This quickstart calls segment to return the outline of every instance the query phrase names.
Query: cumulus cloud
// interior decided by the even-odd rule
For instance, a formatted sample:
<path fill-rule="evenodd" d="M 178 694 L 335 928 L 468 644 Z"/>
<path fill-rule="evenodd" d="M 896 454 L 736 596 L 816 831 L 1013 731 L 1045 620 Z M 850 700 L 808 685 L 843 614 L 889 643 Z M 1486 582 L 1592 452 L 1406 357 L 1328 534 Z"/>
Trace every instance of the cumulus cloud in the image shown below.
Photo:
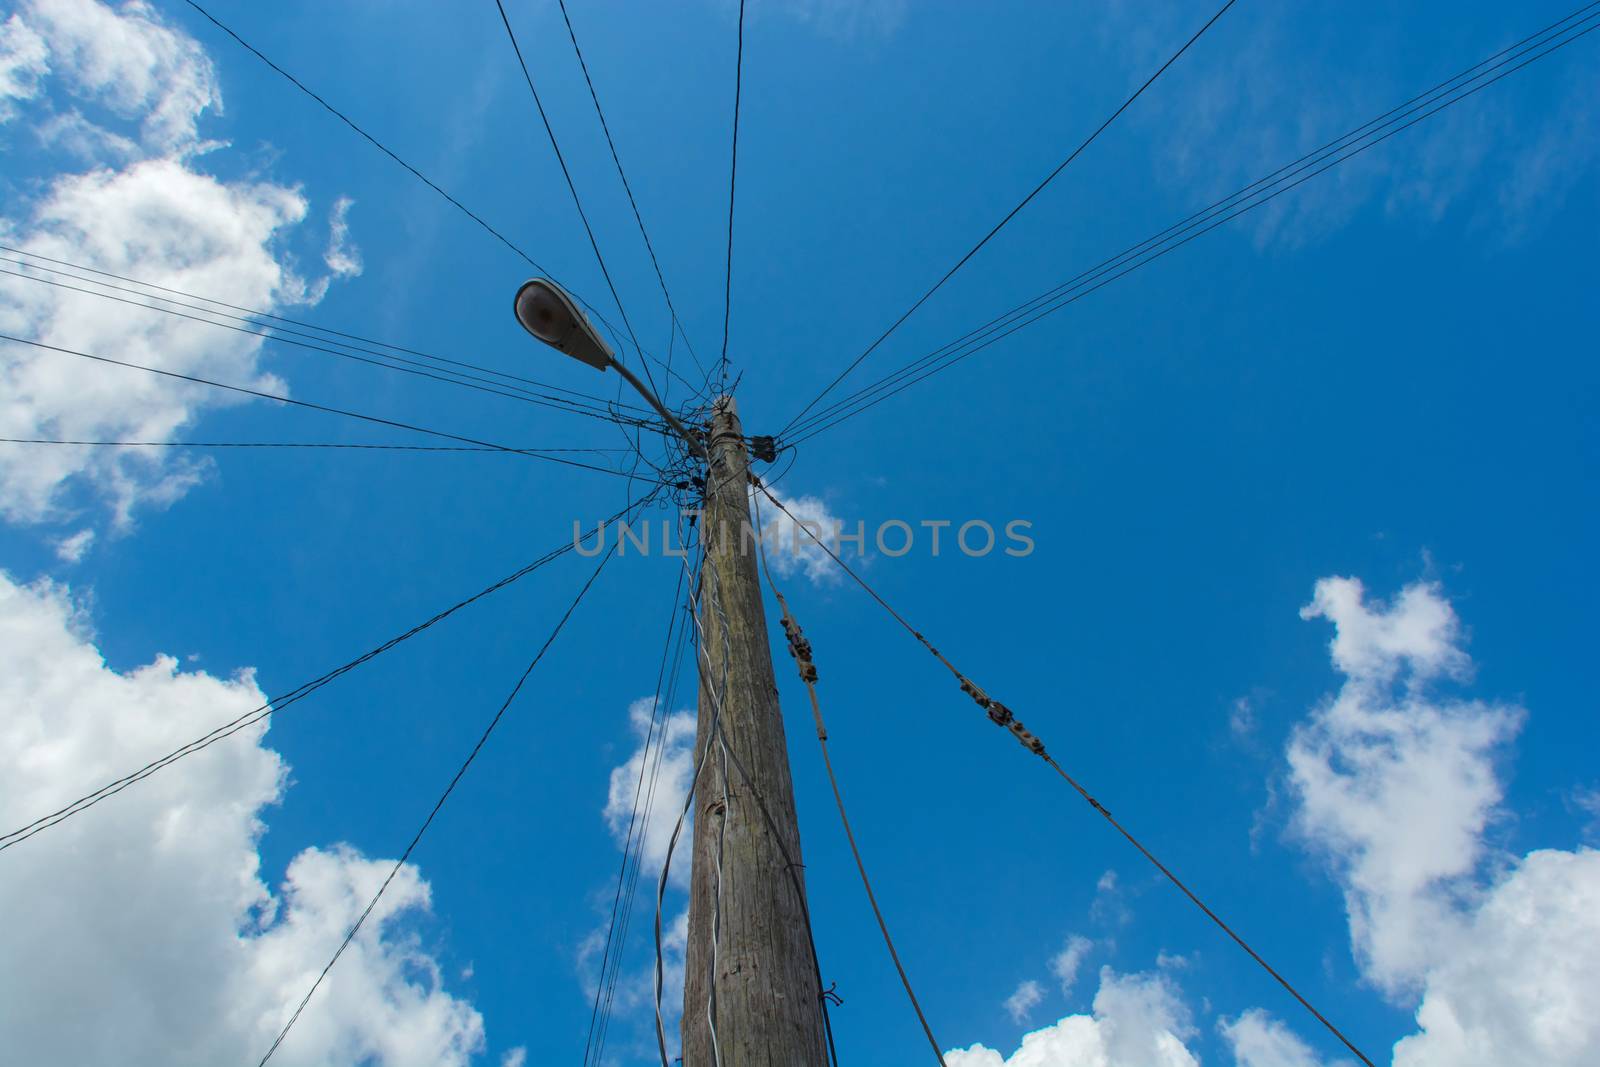
<path fill-rule="evenodd" d="M 261 881 L 258 847 L 265 813 L 283 794 L 288 768 L 264 742 L 264 722 L 185 761 L 182 771 L 157 775 L 1 855 L 0 912 L 14 919 L 0 925 L 0 1046 L 17 1063 L 212 1065 L 253 1061 L 260 1056 L 393 863 L 366 858 L 347 846 L 306 849 L 293 859 L 277 893 Z M 60 805 L 75 788 L 97 785 L 265 701 L 248 671 L 226 679 L 183 670 L 167 655 L 124 673 L 108 668 L 66 591 L 45 583 L 22 587 L 0 572 L 0 826 L 15 828 Z M 279 1052 L 285 1067 L 466 1064 L 483 1043 L 483 1021 L 471 1005 L 444 990 L 437 963 L 419 944 L 414 923 L 430 906 L 429 884 L 409 865 L 401 873 Z"/>
<path fill-rule="evenodd" d="M 1394 1067 L 1486 1067 L 1490 1064 L 1537 1063 L 1544 1067 L 1577 1067 L 1600 1058 L 1600 1021 L 1585 1005 L 1600 982 L 1600 852 L 1540 850 L 1519 858 L 1491 856 L 1484 833 L 1498 815 L 1503 789 L 1493 762 L 1525 717 L 1521 708 L 1445 698 L 1433 692 L 1438 683 L 1466 677 L 1470 668 L 1453 608 L 1434 583 L 1411 584 L 1391 604 L 1373 603 L 1351 578 L 1320 581 L 1306 616 L 1326 618 L 1336 626 L 1331 656 L 1346 677 L 1340 691 L 1293 734 L 1288 753 L 1298 832 L 1331 862 L 1349 911 L 1351 943 L 1364 976 L 1395 999 L 1415 1004 L 1419 1031 L 1395 1045 Z"/>
<path fill-rule="evenodd" d="M 18 15 L 13 13 L 4 23 L 0 23 L 0 123 L 8 121 L 16 114 L 15 101 L 32 99 L 38 94 L 41 77 L 48 71 L 48 49 L 43 38 Z"/>
<path fill-rule="evenodd" d="M 199 140 L 198 123 L 221 104 L 212 63 L 192 38 L 163 24 L 150 6 L 135 1 L 115 8 L 89 0 L 29 0 L 0 29 L 0 92 L 13 108 L 25 102 L 42 143 L 88 161 L 88 170 L 51 176 L 32 200 L 8 205 L 0 227 L 6 245 L 250 307 L 270 310 L 319 300 L 330 279 L 359 272 L 359 257 L 348 236 L 346 200 L 334 206 L 328 276 L 311 281 L 296 274 L 279 246 L 307 215 L 308 202 L 297 188 L 256 180 L 223 181 L 199 169 L 196 158 L 217 146 Z M 0 436 L 169 440 L 208 411 L 243 401 L 239 395 L 6 342 L 0 346 Z M 7 275 L 0 276 L 0 329 L 13 336 L 267 391 L 283 391 L 285 385 L 260 367 L 260 339 Z M 126 527 L 138 505 L 164 507 L 205 477 L 205 463 L 167 449 L 0 446 L 0 518 L 23 523 L 65 522 L 99 499 L 109 504 L 114 523 Z M 96 104 L 95 117 L 86 117 L 76 103 Z M 37 92 L 39 78 L 48 81 L 51 92 Z"/>
<path fill-rule="evenodd" d="M 1118 975 L 1108 967 L 1101 970 L 1100 985 L 1090 1014 L 1069 1015 L 1051 1026 L 1025 1034 L 1019 1048 L 1008 1056 L 980 1044 L 943 1053 L 947 1067 L 1198 1067 L 1199 1061 L 1184 1043 L 1195 1034 L 1190 1015 L 1175 985 L 1160 973 Z"/>
<path fill-rule="evenodd" d="M 642 844 L 642 867 L 657 871 L 665 860 L 674 824 L 689 788 L 694 762 L 695 716 L 686 710 L 665 714 L 663 723 L 651 732 L 653 697 L 636 700 L 628 710 L 630 728 L 640 743 L 628 760 L 611 771 L 603 818 L 620 845 L 631 831 Z M 688 870 L 685 854 L 678 855 L 673 877 L 681 884 L 687 884 Z M 639 812 L 644 826 L 630 825 L 642 771 L 644 779 Z M 651 800 L 646 812 L 645 800 Z"/>
<path fill-rule="evenodd" d="M 1494 751 L 1516 734 L 1524 715 L 1520 708 L 1429 697 L 1429 684 L 1464 675 L 1469 663 L 1460 647 L 1457 617 L 1435 584 L 1409 585 L 1391 604 L 1369 603 L 1360 582 L 1344 577 L 1318 581 L 1313 602 L 1302 613 L 1305 618 L 1326 618 L 1335 625 L 1330 655 L 1346 680 L 1339 692 L 1293 733 L 1287 755 L 1297 806 L 1293 823 L 1298 833 L 1332 861 L 1345 894 L 1353 945 L 1366 976 L 1391 995 L 1416 991 L 1441 941 L 1458 936 L 1459 903 L 1484 855 L 1483 833 L 1503 792 L 1493 766 Z"/>
<path fill-rule="evenodd" d="M 630 822 L 639 865 L 641 896 L 634 906 L 654 911 L 657 876 L 666 858 L 672 832 L 687 796 L 694 768 L 695 715 L 687 711 L 669 712 L 651 731 L 653 696 L 634 701 L 628 711 L 629 724 L 638 744 L 625 761 L 611 770 L 602 817 L 620 849 L 628 845 Z M 644 921 L 632 924 L 634 951 L 623 945 L 611 1008 L 613 1019 L 630 1019 L 623 1037 L 641 1041 L 641 1055 L 654 1054 L 654 970 L 653 917 L 641 916 Z M 688 919 L 688 904 L 680 899 L 689 884 L 693 813 L 684 820 L 669 883 L 670 894 L 662 918 L 662 1005 L 665 1033 L 675 1035 L 682 1002 Z M 591 932 L 578 947 L 578 964 L 586 996 L 592 997 L 599 982 L 599 966 L 605 945 L 612 897 L 609 891 L 601 895 L 607 920 Z M 636 790 L 640 802 L 635 816 Z"/>
<path fill-rule="evenodd" d="M 1235 1019 L 1224 1019 L 1219 1024 L 1218 1029 L 1231 1051 L 1237 1067 L 1322 1067 L 1322 1062 L 1305 1043 L 1283 1024 L 1261 1009 L 1249 1009 Z"/>
<path fill-rule="evenodd" d="M 1044 994 L 1043 988 L 1036 980 L 1025 980 L 1018 985 L 1016 989 L 1004 1002 L 1003 1007 L 1014 1022 L 1021 1023 L 1029 1017 L 1033 1009 L 1043 1000 Z"/>
<path fill-rule="evenodd" d="M 807 495 L 788 497 L 769 487 L 768 491 L 788 510 L 780 510 L 762 496 L 756 504 L 760 516 L 761 534 L 767 547 L 768 562 L 774 571 L 785 578 L 799 572 L 813 582 L 825 584 L 839 581 L 841 576 L 838 566 L 806 530 L 843 557 L 849 546 L 841 549 L 840 534 L 854 536 L 820 498 Z M 758 496 L 752 488 L 752 500 Z"/>

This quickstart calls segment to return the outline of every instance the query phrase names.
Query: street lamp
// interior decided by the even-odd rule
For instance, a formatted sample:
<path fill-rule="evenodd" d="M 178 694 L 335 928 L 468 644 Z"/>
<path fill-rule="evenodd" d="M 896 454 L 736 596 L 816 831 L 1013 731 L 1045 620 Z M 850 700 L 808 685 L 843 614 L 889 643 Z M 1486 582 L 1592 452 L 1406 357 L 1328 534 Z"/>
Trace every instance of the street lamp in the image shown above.
<path fill-rule="evenodd" d="M 514 311 L 518 322 L 536 339 L 600 371 L 613 368 L 644 397 L 678 435 L 684 439 L 695 456 L 704 458 L 706 453 L 696 436 L 674 416 L 645 384 L 617 360 L 612 349 L 600 336 L 569 294 L 553 281 L 536 277 L 524 283 L 516 293 Z"/>

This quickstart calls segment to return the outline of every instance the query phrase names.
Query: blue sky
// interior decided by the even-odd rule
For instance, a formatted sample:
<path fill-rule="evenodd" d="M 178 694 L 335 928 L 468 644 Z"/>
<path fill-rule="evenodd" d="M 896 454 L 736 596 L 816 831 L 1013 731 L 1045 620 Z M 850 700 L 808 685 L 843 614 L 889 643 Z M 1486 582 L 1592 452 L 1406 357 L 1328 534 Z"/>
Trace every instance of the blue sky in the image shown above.
<path fill-rule="evenodd" d="M 1481 977 L 1600 937 L 1564 908 L 1597 890 L 1593 642 L 1597 177 L 1593 36 L 802 446 L 781 491 L 846 521 L 1029 520 L 1037 548 L 1028 558 L 874 554 L 863 566 L 876 588 L 1049 744 L 1052 752 L 1379 1062 L 1415 1065 L 1466 1061 L 1438 1023 L 1444 1005 L 1528 1003 Z M 248 686 L 279 693 L 408 628 L 623 506 L 621 479 L 502 455 L 245 451 L 117 467 L 91 453 L 0 445 L 8 633 L 6 830 L 248 708 Z M 507 312 L 528 266 L 183 5 L 31 0 L 4 9 L 4 241 L 593 393 L 615 384 L 529 343 Z M 937 1036 L 977 1067 L 1142 1063 L 1129 1035 L 1169 1035 L 1199 1063 L 1335 1064 L 1342 1050 L 1052 776 L 993 728 L 916 644 L 850 583 L 794 571 L 785 591 L 815 647 L 835 759 L 880 899 Z M 230 1062 L 259 1055 L 264 1023 L 325 959 L 373 861 L 396 856 L 591 566 L 567 557 L 239 737 L 1 857 L 0 898 L 19 913 L 96 918 L 62 953 L 101 974 L 83 995 L 108 1018 L 172 1019 L 120 1047 L 88 1025 L 71 1062 Z M 1212 13 L 1201 4 L 976 5 L 770 0 L 747 11 L 729 350 L 747 432 L 775 433 Z M 378 1037 L 394 1019 L 430 1019 L 453 1045 L 418 1062 L 574 1062 L 590 1017 L 585 954 L 620 853 L 603 815 L 611 774 L 639 748 L 628 707 L 652 691 L 677 561 L 622 558 L 605 573 L 418 850 L 406 910 L 333 975 L 281 1052 L 283 1063 L 414 1062 Z M 863 385 L 1567 13 L 1558 6 L 1241 3 L 849 380 Z M 215 13 L 612 315 L 606 289 L 492 5 L 219 3 Z M 720 344 L 736 8 L 726 2 L 568 5 L 686 332 L 708 362 Z M 515 446 L 623 448 L 616 427 L 97 303 L 90 322 L 1 277 L 3 331 L 170 366 Z M 929 1059 L 858 887 L 787 656 L 777 649 L 816 934 L 845 1059 L 889 1066 Z M 408 441 L 401 433 L 266 403 L 134 391 L 137 373 L 3 347 L 5 436 L 172 434 L 172 440 Z M 669 321 L 555 5 L 507 5 L 613 276 L 646 347 L 664 351 Z M 170 946 L 190 937 L 223 989 L 247 988 L 261 1018 L 206 1021 Z M 11 933 L 0 988 L 57 1004 L 71 978 L 34 939 Z M 1591 1063 L 1600 1046 L 1592 1021 L 1565 1045 L 1526 1045 L 1511 1024 L 1468 1043 L 1501 1062 Z M 654 1063 L 647 1005 L 618 1005 L 611 1062 Z M 0 1029 L 43 1062 L 67 1062 L 47 1016 L 0 1010 Z M 169 864 L 162 827 L 203 809 L 236 813 Z M 1550 925 L 1502 932 L 1492 923 L 1524 890 Z M 649 914 L 641 891 L 624 981 L 645 974 Z M 1594 975 L 1564 956 L 1541 961 L 1574 997 Z M 1068 984 L 1051 967 L 1073 936 L 1089 943 Z M 1437 956 L 1390 961 L 1387 951 L 1434 937 Z M 182 923 L 185 888 L 222 884 Z M 1040 993 L 1027 1015 L 1004 1006 L 1030 980 Z M 144 925 L 117 920 L 122 899 L 149 907 Z M 147 670 L 159 653 L 175 657 L 176 681 Z"/>

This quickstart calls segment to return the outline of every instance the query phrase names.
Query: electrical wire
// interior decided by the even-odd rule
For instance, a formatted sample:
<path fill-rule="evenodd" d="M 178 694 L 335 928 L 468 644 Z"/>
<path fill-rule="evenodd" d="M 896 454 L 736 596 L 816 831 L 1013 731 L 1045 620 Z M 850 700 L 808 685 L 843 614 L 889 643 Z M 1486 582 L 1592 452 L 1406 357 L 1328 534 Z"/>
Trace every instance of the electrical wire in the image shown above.
<path fill-rule="evenodd" d="M 734 219 L 738 151 L 738 139 L 742 92 L 742 59 L 744 35 L 745 0 L 740 0 L 738 13 L 735 92 L 732 129 L 725 283 L 725 309 L 722 345 L 719 363 L 720 385 L 719 392 L 726 393 L 729 333 L 731 314 L 731 286 L 733 255 Z"/>
<path fill-rule="evenodd" d="M 562 285 L 556 275 L 543 266 L 484 219 L 438 185 L 338 109 L 247 41 L 194 0 L 183 0 L 194 10 L 303 93 L 459 210 L 542 275 Z M 611 325 L 604 315 L 580 295 L 573 293 L 574 298 L 603 325 L 610 329 Z M 641 353 L 648 357 L 642 348 Z"/>
<path fill-rule="evenodd" d="M 22 249 L 0 243 L 0 250 L 27 259 L 0 259 L 33 269 L 151 299 L 164 299 L 149 290 L 198 301 L 240 313 L 244 316 L 226 316 L 241 321 L 268 320 L 302 328 L 313 332 L 286 331 L 323 341 L 353 341 L 398 353 L 415 356 L 436 364 L 477 371 L 502 380 L 569 395 L 591 407 L 605 410 L 612 403 L 600 397 L 477 364 L 434 354 L 349 332 L 318 325 L 307 321 L 230 303 L 225 301 Z M 134 289 L 43 266 L 41 262 L 138 286 Z M 623 408 L 645 416 L 653 414 L 645 407 L 624 403 Z M 218 313 L 178 301 L 168 301 L 199 310 Z M 371 351 L 355 346 L 357 351 Z"/>
<path fill-rule="evenodd" d="M 501 455 L 514 454 L 510 450 L 473 446 L 437 446 L 336 442 L 260 442 L 71 440 L 31 438 L 0 438 L 0 443 L 15 444 L 145 448 L 157 447 L 178 448 L 348 449 L 437 453 L 483 453 Z M 603 453 L 624 452 L 628 450 L 609 448 L 542 448 L 515 451 Z"/>
<path fill-rule="evenodd" d="M 625 836 L 622 858 L 619 867 L 601 959 L 600 975 L 596 985 L 583 1061 L 586 1066 L 600 1063 L 600 1008 L 606 997 L 608 977 L 614 965 L 620 969 L 623 946 L 619 921 L 637 827 L 641 849 L 647 821 L 642 823 L 639 818 L 645 783 L 649 773 L 649 758 L 654 751 L 657 726 L 664 720 L 662 698 L 667 666 L 678 630 L 683 577 L 681 572 L 676 575 L 667 631 L 651 706 L 651 718 L 648 725 Z M 666 740 L 663 728 L 660 745 L 664 747 Z M 665 713 L 670 716 L 670 703 Z"/>
<path fill-rule="evenodd" d="M 575 32 L 565 0 L 558 0 L 560 10 L 592 100 L 614 164 L 624 189 L 660 286 L 674 326 L 682 337 L 697 368 L 705 375 L 706 369 L 700 362 L 677 314 L 660 265 L 626 174 L 598 97 L 591 75 Z M 669 372 L 672 364 L 671 337 L 669 333 L 669 346 L 666 364 Z"/>
<path fill-rule="evenodd" d="M 275 714 L 349 672 L 414 637 L 465 608 L 526 577 L 573 549 L 580 538 L 574 538 L 506 576 L 348 662 L 269 700 L 261 705 L 129 773 L 111 781 L 52 812 L 0 836 L 0 852 L 62 822 L 170 765 Z M 604 520 L 591 532 L 603 538 L 605 526 L 624 517 L 627 511 L 620 511 Z"/>
<path fill-rule="evenodd" d="M 338 342 L 341 348 L 299 340 L 284 334 L 311 335 L 276 327 L 260 330 L 218 321 L 169 308 L 83 288 L 59 281 L 0 268 L 0 274 L 112 301 L 308 350 L 327 354 L 368 365 L 458 386 L 476 391 L 616 422 L 628 421 L 650 425 L 650 419 L 624 417 L 613 411 L 588 409 L 565 398 L 535 393 L 520 387 L 457 371 L 431 367 L 413 360 L 381 352 L 373 352 L 379 359 L 370 358 L 356 353 L 369 351 Z M 203 308 L 194 308 L 210 315 L 231 318 L 244 322 L 249 320 Z"/>
<path fill-rule="evenodd" d="M 898 623 L 956 677 L 962 688 L 990 713 L 989 717 L 997 724 L 1009 728 L 1015 736 L 1040 757 L 1177 888 L 1367 1067 L 1374 1067 L 1371 1060 L 1325 1016 L 1168 868 L 1163 864 L 1047 753 L 1042 743 L 1028 733 L 1003 705 L 993 701 L 913 626 L 816 534 L 798 520 L 779 499 L 756 482 L 756 489 L 787 515 L 850 577 Z"/>
<path fill-rule="evenodd" d="M 537 90 L 515 34 L 501 0 L 494 0 L 530 92 L 601 271 L 634 347 L 641 355 L 640 364 L 654 393 L 661 392 L 653 378 L 645 352 L 638 339 L 604 259 L 571 174 Z"/>
<path fill-rule="evenodd" d="M 798 413 L 780 431 L 778 437 L 783 435 L 866 359 L 917 310 L 947 282 L 1087 148 L 1233 6 L 1236 0 L 1227 0 L 1211 18 L 1197 31 L 1097 128 L 969 250 L 949 270 Z"/>
<path fill-rule="evenodd" d="M 786 600 L 772 576 L 765 552 L 765 525 L 761 518 L 759 494 L 752 494 L 758 532 L 757 537 L 758 557 L 768 586 L 780 606 L 783 627 L 788 638 L 791 655 L 796 659 L 812 710 L 820 749 L 841 822 L 871 908 L 887 949 L 916 1016 L 940 1066 L 946 1067 L 941 1046 L 934 1034 L 915 993 L 891 936 L 874 892 L 848 817 L 829 751 L 828 738 L 816 689 L 816 672 L 810 658 L 810 646 L 801 635 L 798 622 L 794 620 Z"/>
<path fill-rule="evenodd" d="M 706 637 L 699 609 L 700 601 L 692 584 L 690 592 L 692 615 L 699 638 L 697 645 L 699 676 L 714 709 L 708 734 L 715 735 L 725 755 L 733 764 L 757 805 L 773 841 L 784 861 L 784 869 L 799 905 L 813 968 L 830 1064 L 837 1067 L 838 1060 L 820 966 L 807 899 L 797 871 L 801 869 L 790 850 L 758 784 L 738 756 L 735 746 L 728 743 L 722 695 L 724 690 L 716 688 L 706 650 Z M 724 665 L 728 660 L 728 621 L 720 606 L 720 577 L 715 566 L 702 566 L 700 574 L 711 573 L 712 602 L 721 623 L 724 646 Z M 660 967 L 660 944 L 658 935 L 657 946 L 658 976 Z M 659 993 L 658 988 L 657 1019 L 658 1033 L 660 1028 Z M 658 893 L 657 925 L 659 930 L 660 906 Z M 708 736 L 702 758 L 707 751 L 712 737 Z M 708 497 L 714 490 L 708 489 Z"/>
<path fill-rule="evenodd" d="M 481 751 L 532 673 L 616 551 L 617 543 L 613 542 L 541 647 L 530 661 L 453 776 L 378 889 L 293 1012 L 257 1065 L 263 1067 L 271 1059 L 300 1017 L 311 998 L 358 933 L 388 887 L 410 857 L 442 808 Z"/>
<path fill-rule="evenodd" d="M 786 442 L 790 447 L 804 442 L 1000 340 L 1144 266 L 1209 231 L 1267 203 L 1286 192 L 1584 36 L 1599 26 L 1592 2 L 1552 24 L 1213 204 L 939 348 L 797 424 Z"/>
<path fill-rule="evenodd" d="M 416 425 L 327 406 L 244 387 L 222 383 L 194 376 L 97 355 L 0 333 L 0 340 L 23 344 L 49 351 L 142 371 L 189 382 L 381 425 L 408 430 L 440 438 L 601 472 L 625 478 L 624 472 L 561 457 L 513 448 L 473 438 L 430 429 Z"/>

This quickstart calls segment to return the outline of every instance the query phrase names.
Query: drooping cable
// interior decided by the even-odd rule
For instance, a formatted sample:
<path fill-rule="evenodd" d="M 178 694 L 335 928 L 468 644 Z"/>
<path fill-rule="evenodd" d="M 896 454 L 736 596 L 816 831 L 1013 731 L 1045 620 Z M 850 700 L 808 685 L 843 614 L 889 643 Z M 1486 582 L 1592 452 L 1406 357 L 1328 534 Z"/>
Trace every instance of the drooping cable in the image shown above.
<path fill-rule="evenodd" d="M 514 701 L 534 669 L 542 659 L 616 551 L 618 542 L 614 541 L 514 685 L 432 807 L 383 882 L 299 1003 L 259 1062 L 257 1067 L 264 1067 L 281 1045 L 328 974 L 357 935 L 388 887 L 407 861 Z"/>
<path fill-rule="evenodd" d="M 1042 759 L 1202 912 L 1367 1067 L 1374 1067 L 1371 1060 L 1324 1015 L 1165 865 L 1161 862 L 1048 754 L 1042 741 L 1028 731 L 1006 706 L 991 698 L 965 675 L 919 631 L 914 627 L 810 528 L 800 522 L 779 499 L 757 481 L 756 489 L 789 517 L 853 580 L 957 679 L 963 692 L 973 698 L 996 725 L 1006 729 L 1026 748 Z"/>
<path fill-rule="evenodd" d="M 508 575 L 338 667 L 272 698 L 253 709 L 131 772 L 111 781 L 52 812 L 0 836 L 0 852 L 56 825 L 180 760 L 277 713 L 351 671 L 425 631 L 467 607 L 513 584 L 573 549 L 580 538 L 562 544 Z M 584 537 L 596 535 L 603 539 L 606 526 L 622 518 L 627 511 L 620 511 L 604 520 Z"/>
<path fill-rule="evenodd" d="M 848 817 L 829 751 L 828 738 L 816 689 L 817 671 L 811 659 L 811 646 L 804 637 L 770 571 L 765 552 L 765 526 L 761 518 L 759 494 L 751 494 L 756 516 L 758 556 L 763 574 L 781 610 L 782 625 L 810 702 L 820 749 L 841 822 L 871 908 L 892 961 L 915 1014 L 940 1066 L 945 1067 L 943 1053 L 919 1002 L 889 931 L 876 897 Z"/>
<path fill-rule="evenodd" d="M 816 412 L 793 427 L 785 443 L 794 447 L 854 416 L 1140 268 L 1217 227 L 1266 204 L 1278 196 L 1352 158 L 1593 31 L 1600 23 L 1592 2 L 1552 24 L 1245 187 L 956 339 L 935 349 L 880 380 Z"/>
<path fill-rule="evenodd" d="M 799 905 L 813 969 L 830 1063 L 836 1067 L 838 1062 L 827 999 L 825 993 L 808 903 L 798 872 L 801 866 L 790 851 L 762 791 L 728 739 L 723 711 L 723 689 L 718 688 L 713 678 L 706 645 L 706 634 L 700 618 L 700 600 L 695 586 L 691 585 L 691 605 L 698 638 L 697 647 L 699 674 L 714 709 L 710 731 L 717 739 L 722 751 L 737 771 L 753 799 L 784 862 L 784 870 Z M 721 610 L 720 576 L 715 566 L 702 566 L 701 575 L 710 572 L 712 603 L 721 626 L 725 665 L 728 661 L 729 624 L 725 612 Z"/>
<path fill-rule="evenodd" d="M 1049 174 L 1037 185 L 896 320 L 784 426 L 778 436 L 783 435 L 857 367 L 948 281 L 1084 151 L 1234 5 L 1237 0 L 1227 0 L 1211 18 L 1197 31 Z"/>
<path fill-rule="evenodd" d="M 626 478 L 626 472 L 551 455 L 508 447 L 491 442 L 431 429 L 417 425 L 332 407 L 240 386 L 221 383 L 199 377 L 97 355 L 0 333 L 0 339 L 59 353 L 132 369 L 300 407 L 477 446 L 610 474 Z"/>

